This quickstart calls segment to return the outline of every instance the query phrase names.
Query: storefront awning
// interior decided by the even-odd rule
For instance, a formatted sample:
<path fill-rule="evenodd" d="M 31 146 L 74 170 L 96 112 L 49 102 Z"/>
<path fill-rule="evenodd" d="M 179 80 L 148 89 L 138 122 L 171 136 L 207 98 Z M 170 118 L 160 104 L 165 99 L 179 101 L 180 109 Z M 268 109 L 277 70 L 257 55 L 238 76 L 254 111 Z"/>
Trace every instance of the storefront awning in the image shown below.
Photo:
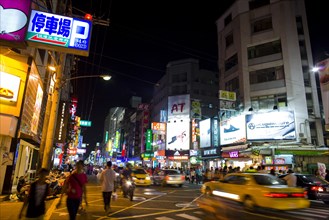
<path fill-rule="evenodd" d="M 245 145 L 241 145 L 226 147 L 222 147 L 221 151 L 224 152 L 234 151 L 243 150 L 248 148 L 248 144 L 243 144 Z"/>

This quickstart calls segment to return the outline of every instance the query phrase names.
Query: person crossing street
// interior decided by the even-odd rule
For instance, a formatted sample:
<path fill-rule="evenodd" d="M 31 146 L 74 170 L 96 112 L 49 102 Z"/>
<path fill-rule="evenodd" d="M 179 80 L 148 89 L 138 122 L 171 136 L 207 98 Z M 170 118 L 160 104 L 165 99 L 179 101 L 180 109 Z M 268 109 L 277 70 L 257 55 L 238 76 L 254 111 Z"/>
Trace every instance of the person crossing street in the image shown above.
<path fill-rule="evenodd" d="M 113 162 L 109 161 L 107 163 L 106 169 L 103 170 L 100 176 L 100 181 L 102 189 L 103 200 L 104 204 L 104 209 L 107 215 L 109 213 L 111 208 L 110 205 L 112 194 L 113 190 L 114 192 L 116 178 L 116 174 L 114 170 L 112 168 L 112 163 Z"/>

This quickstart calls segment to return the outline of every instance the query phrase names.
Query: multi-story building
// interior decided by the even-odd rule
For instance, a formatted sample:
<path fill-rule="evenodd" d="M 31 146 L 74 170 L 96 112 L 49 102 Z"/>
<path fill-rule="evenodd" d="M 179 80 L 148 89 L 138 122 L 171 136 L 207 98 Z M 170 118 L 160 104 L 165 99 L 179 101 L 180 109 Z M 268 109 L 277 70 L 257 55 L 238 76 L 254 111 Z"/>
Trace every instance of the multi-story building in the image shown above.
<path fill-rule="evenodd" d="M 296 0 L 238 0 L 216 21 L 218 36 L 218 48 L 219 52 L 218 63 L 220 72 L 219 89 L 236 92 L 239 110 L 255 114 L 263 112 L 275 111 L 293 111 L 295 117 L 296 141 L 285 143 L 285 146 L 324 146 L 323 132 L 315 77 L 311 70 L 313 65 L 310 41 L 304 1 Z M 295 163 L 302 163 L 302 157 L 297 157 Z M 274 143 L 264 143 L 269 147 Z M 325 158 L 317 157 L 318 162 Z"/>
<path fill-rule="evenodd" d="M 197 140 L 193 140 L 195 125 L 199 124 L 194 119 L 200 120 L 214 117 L 218 117 L 219 110 L 218 91 L 218 72 L 202 69 L 200 68 L 198 60 L 192 59 L 186 59 L 182 60 L 174 61 L 168 63 L 166 73 L 155 86 L 152 105 L 151 122 L 169 122 L 178 123 L 168 129 L 169 124 L 167 124 L 167 135 L 181 125 L 179 123 L 184 124 L 186 120 L 189 124 L 185 124 L 186 128 L 192 128 L 187 131 L 186 136 L 191 138 L 188 142 L 188 147 L 184 145 L 183 149 L 177 145 L 177 150 L 171 149 L 168 148 L 168 142 L 165 149 L 158 148 L 158 152 L 155 153 L 161 161 L 161 166 L 166 166 L 183 167 L 189 165 L 190 154 L 190 150 L 198 150 L 199 148 Z M 168 107 L 171 96 L 172 97 L 171 101 L 175 100 L 174 96 L 179 96 L 184 97 L 189 97 L 189 100 L 184 100 L 190 108 L 191 112 L 185 113 L 183 117 L 185 121 L 175 120 L 174 116 L 169 119 Z M 166 139 L 161 135 L 156 135 L 160 140 L 153 140 L 154 143 L 158 142 L 163 145 L 162 141 Z M 171 142 L 175 141 L 174 132 L 169 134 L 174 135 L 174 136 L 168 138 L 174 138 Z M 166 163 L 163 159 L 165 155 Z"/>

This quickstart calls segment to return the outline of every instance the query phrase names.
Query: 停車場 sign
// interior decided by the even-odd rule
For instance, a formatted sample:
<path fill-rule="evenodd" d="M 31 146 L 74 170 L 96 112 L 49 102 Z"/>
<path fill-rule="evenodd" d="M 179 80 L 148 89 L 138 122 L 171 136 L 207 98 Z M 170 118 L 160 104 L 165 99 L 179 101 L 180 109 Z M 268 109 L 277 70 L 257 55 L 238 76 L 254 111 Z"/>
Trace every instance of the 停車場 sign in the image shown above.
<path fill-rule="evenodd" d="M 30 46 L 35 46 L 42 47 L 45 49 L 50 49 L 57 50 L 63 52 L 75 54 L 84 56 L 88 56 L 89 50 L 89 45 L 91 37 L 92 22 L 88 20 L 84 20 L 55 14 L 48 13 L 40 11 L 32 10 L 29 22 L 26 38 Z"/>

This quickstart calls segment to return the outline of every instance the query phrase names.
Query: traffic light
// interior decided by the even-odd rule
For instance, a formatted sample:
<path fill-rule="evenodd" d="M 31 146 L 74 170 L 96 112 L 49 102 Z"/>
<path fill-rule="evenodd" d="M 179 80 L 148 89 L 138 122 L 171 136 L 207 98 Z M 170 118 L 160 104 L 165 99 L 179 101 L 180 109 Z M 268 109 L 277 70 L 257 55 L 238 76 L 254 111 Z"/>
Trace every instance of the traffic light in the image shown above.
<path fill-rule="evenodd" d="M 93 18 L 91 14 L 85 14 L 84 18 L 88 20 L 92 21 Z"/>

